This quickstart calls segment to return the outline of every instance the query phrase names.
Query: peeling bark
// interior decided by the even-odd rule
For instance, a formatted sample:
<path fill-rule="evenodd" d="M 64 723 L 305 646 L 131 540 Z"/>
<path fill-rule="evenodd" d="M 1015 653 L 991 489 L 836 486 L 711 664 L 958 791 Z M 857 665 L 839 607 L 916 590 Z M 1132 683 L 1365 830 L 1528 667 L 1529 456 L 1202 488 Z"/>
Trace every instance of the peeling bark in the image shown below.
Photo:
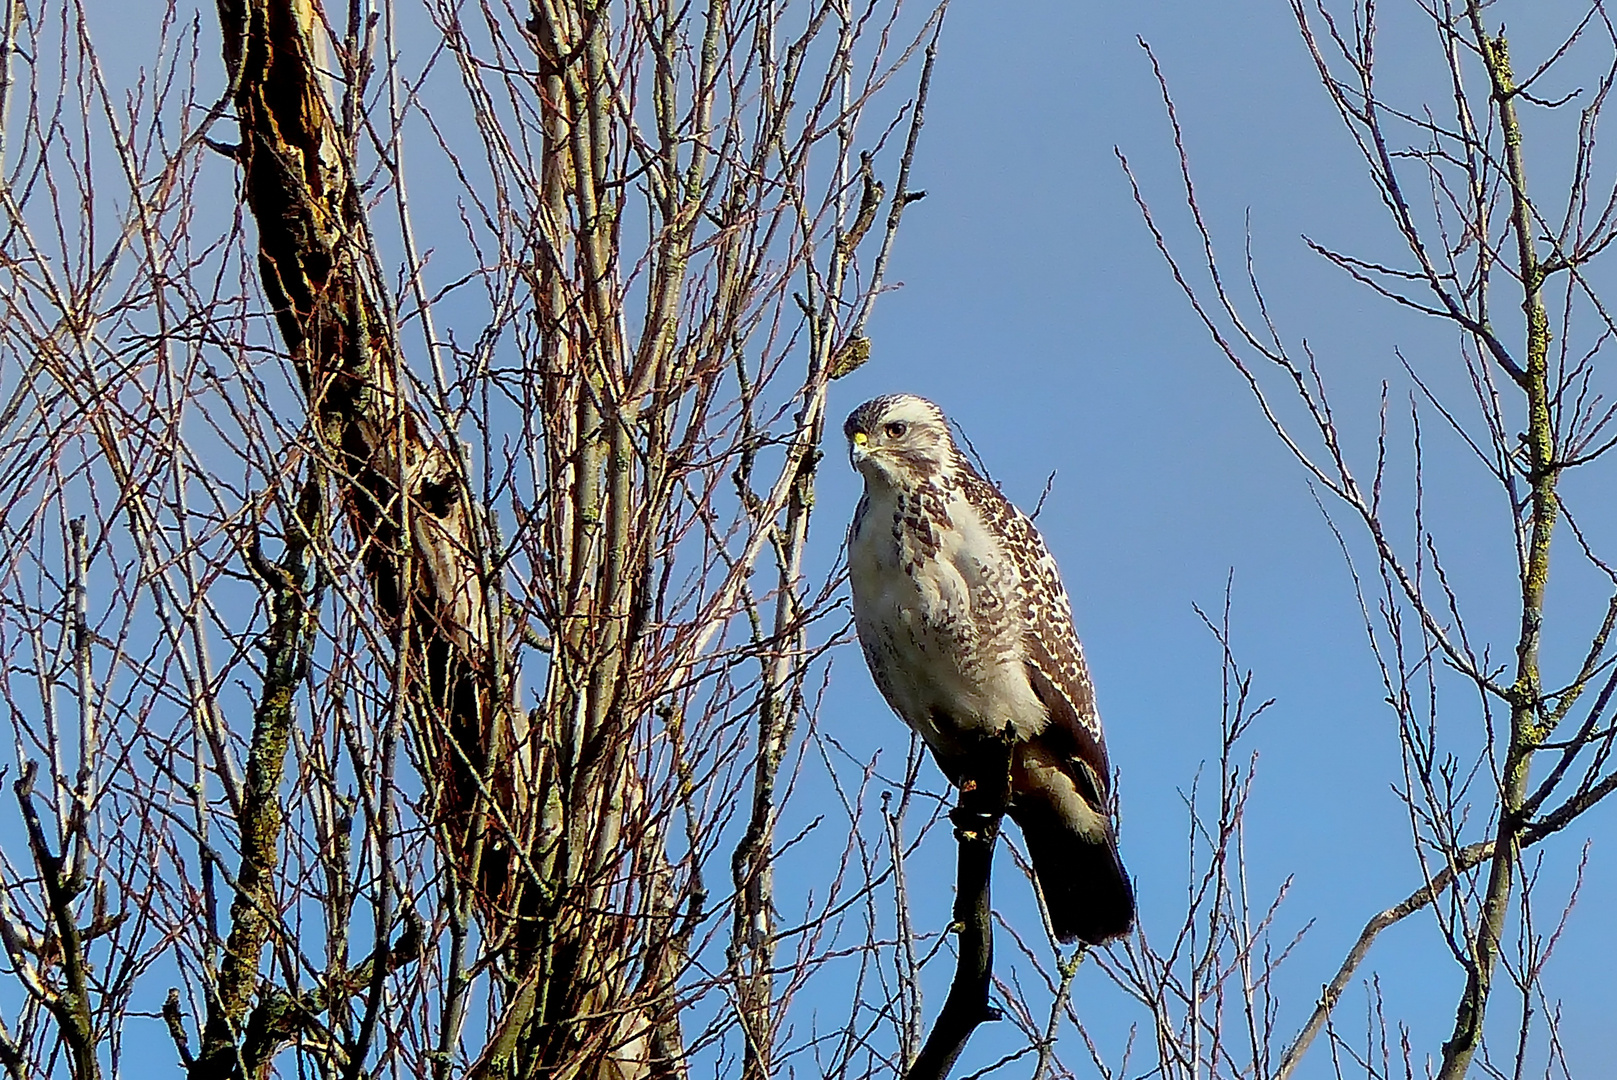
<path fill-rule="evenodd" d="M 525 789 L 511 756 L 522 730 L 502 677 L 512 664 L 498 635 L 498 590 L 457 457 L 434 435 L 401 390 L 402 359 L 377 273 L 357 192 L 314 58 L 310 32 L 316 17 L 309 0 L 220 0 L 226 64 L 236 82 L 243 195 L 258 227 L 260 276 L 305 395 L 339 493 L 345 520 L 357 544 L 390 640 L 404 653 L 407 690 L 422 750 L 448 767 L 437 798 L 457 867 L 482 869 L 481 886 L 501 881 L 503 861 L 471 826 L 493 792 L 513 822 L 525 821 Z"/>

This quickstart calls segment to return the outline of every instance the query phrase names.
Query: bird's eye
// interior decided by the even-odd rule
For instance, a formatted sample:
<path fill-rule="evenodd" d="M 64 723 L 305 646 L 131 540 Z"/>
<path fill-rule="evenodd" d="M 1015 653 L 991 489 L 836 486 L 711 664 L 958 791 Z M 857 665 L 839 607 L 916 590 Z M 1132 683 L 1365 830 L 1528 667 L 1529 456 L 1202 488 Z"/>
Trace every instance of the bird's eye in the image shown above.
<path fill-rule="evenodd" d="M 893 421 L 886 424 L 884 427 L 885 434 L 890 438 L 896 439 L 901 438 L 906 434 L 909 426 L 906 422 L 900 421 Z"/>

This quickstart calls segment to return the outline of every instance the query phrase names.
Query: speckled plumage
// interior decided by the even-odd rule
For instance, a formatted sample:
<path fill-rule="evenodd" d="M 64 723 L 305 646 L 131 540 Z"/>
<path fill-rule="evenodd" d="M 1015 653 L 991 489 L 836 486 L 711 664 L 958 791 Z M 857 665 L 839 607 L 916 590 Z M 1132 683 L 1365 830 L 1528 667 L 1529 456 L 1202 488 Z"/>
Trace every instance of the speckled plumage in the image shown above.
<path fill-rule="evenodd" d="M 975 471 L 955 446 L 943 414 L 931 403 L 909 394 L 868 401 L 848 417 L 845 427 L 855 468 L 865 476 L 866 490 L 850 526 L 848 546 L 856 630 L 875 683 L 897 714 L 922 735 L 951 783 L 974 782 L 973 768 L 988 760 L 983 741 L 1011 733 L 1011 815 L 1021 826 L 1057 932 L 1063 938 L 1102 941 L 1126 932 L 1133 916 L 1132 891 L 1117 855 L 1111 816 L 1110 771 L 1095 698 L 1058 568 L 1032 521 Z"/>

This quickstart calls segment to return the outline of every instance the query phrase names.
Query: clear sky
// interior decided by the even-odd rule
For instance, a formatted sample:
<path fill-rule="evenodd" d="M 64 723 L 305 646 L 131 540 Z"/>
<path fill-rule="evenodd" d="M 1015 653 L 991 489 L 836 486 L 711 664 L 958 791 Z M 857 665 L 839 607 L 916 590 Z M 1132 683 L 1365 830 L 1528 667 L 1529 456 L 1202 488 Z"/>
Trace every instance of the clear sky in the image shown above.
<path fill-rule="evenodd" d="M 949 14 L 915 184 L 929 193 L 906 217 L 894 264 L 903 288 L 878 306 L 872 363 L 834 388 L 837 415 L 875 393 L 907 389 L 935 399 L 968 433 L 1010 497 L 1030 510 L 1052 470 L 1056 483 L 1038 522 L 1065 572 L 1121 780 L 1125 858 L 1137 879 L 1144 925 L 1159 938 L 1176 924 L 1185 901 L 1185 824 L 1180 796 L 1217 745 L 1218 650 L 1191 607 L 1216 608 L 1233 570 L 1235 647 L 1262 695 L 1279 699 L 1245 744 L 1261 755 L 1247 838 L 1254 889 L 1260 897 L 1295 876 L 1279 925 L 1315 924 L 1288 965 L 1279 1031 L 1292 1033 L 1368 918 L 1420 885 L 1405 810 L 1391 788 L 1402 780 L 1395 721 L 1366 641 L 1348 570 L 1299 468 L 1267 427 L 1244 383 L 1208 340 L 1154 248 L 1112 150 L 1122 148 L 1185 255 L 1196 261 L 1159 94 L 1136 35 L 1151 42 L 1174 89 L 1200 193 L 1233 276 L 1240 277 L 1243 220 L 1250 213 L 1253 253 L 1272 308 L 1293 349 L 1304 337 L 1314 346 L 1362 476 L 1371 472 L 1380 380 L 1390 379 L 1395 443 L 1407 443 L 1409 384 L 1394 348 L 1442 388 L 1465 390 L 1453 333 L 1374 297 L 1305 249 L 1301 235 L 1397 262 L 1399 242 L 1313 69 L 1285 0 L 1101 3 L 959 1 Z M 1547 975 L 1574 1075 L 1599 1076 L 1617 1057 L 1611 1026 L 1617 863 L 1609 844 L 1617 808 L 1606 807 L 1557 843 L 1544 872 L 1562 896 L 1586 836 L 1594 835 L 1583 892 Z M 1428 415 L 1428 502 L 1446 561 L 1457 568 L 1473 628 L 1505 651 L 1516 631 L 1507 511 L 1435 416 Z M 1447 1038 L 1463 978 L 1426 913 L 1384 934 L 1337 1018 L 1363 1044 L 1366 978 L 1377 975 L 1390 1019 L 1409 1023 L 1417 1066 Z M 1382 4 L 1382 77 L 1394 93 L 1443 88 L 1433 33 L 1412 2 Z M 1489 16 L 1511 28 L 1519 69 L 1535 64 L 1555 33 L 1572 25 L 1573 4 L 1498 5 Z M 859 729 L 886 712 L 850 649 L 832 686 L 827 726 Z M 1127 1033 L 1119 995 L 1091 970 L 1080 973 L 1077 999 L 1114 1062 Z M 1552 593 L 1551 619 L 1605 606 L 1598 583 L 1580 578 Z M 1569 151 L 1561 127 L 1547 134 L 1532 179 L 1555 192 Z M 1460 746 L 1476 745 L 1476 700 L 1452 689 L 1441 704 Z M 852 509 L 857 479 L 835 464 L 822 482 L 825 503 Z M 952 843 L 939 831 L 930 872 L 942 890 L 951 875 Z M 960 1072 L 990 1063 L 1004 1046 L 983 1035 Z M 1585 492 L 1581 514 L 1611 537 L 1609 510 Z M 1543 93 L 1553 97 L 1599 77 L 1586 66 Z M 1330 1055 L 1320 1044 L 1304 1075 L 1328 1075 Z M 1517 1006 L 1501 994 L 1493 1017 L 1505 1031 Z M 1075 1039 L 1065 1045 L 1068 1064 L 1084 1064 Z M 1001 878 L 1006 903 L 1022 884 Z M 820 543 L 835 544 L 834 528 L 821 524 Z M 1569 647 L 1549 661 L 1566 671 Z"/>

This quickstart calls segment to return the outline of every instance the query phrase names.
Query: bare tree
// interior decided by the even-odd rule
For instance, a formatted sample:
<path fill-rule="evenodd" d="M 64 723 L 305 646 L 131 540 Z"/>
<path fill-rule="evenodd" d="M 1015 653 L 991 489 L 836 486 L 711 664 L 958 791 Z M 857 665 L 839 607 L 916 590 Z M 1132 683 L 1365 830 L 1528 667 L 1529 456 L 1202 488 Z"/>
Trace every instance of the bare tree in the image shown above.
<path fill-rule="evenodd" d="M 869 357 L 866 328 L 905 207 L 943 5 L 910 14 L 899 3 L 537 3 L 531 8 L 221 0 L 216 25 L 158 8 L 154 55 L 126 88 L 109 76 L 95 14 L 77 6 L 5 5 L 1 363 L 6 364 L 3 695 L 18 739 L 16 798 L 27 854 L 6 844 L 0 932 L 26 1004 L 0 1031 L 0 1059 L 13 1074 L 118 1072 L 125 1021 L 157 1012 L 152 985 L 173 985 L 160 1014 L 191 1077 L 268 1075 L 687 1076 L 693 1061 L 739 1062 L 745 1077 L 782 1072 L 785 1013 L 803 983 L 840 955 L 893 952 L 875 919 L 850 939 L 840 923 L 900 867 L 846 856 L 790 925 L 773 883 L 796 732 L 815 721 L 824 646 L 841 631 L 830 582 L 810 579 L 805 561 L 829 383 Z M 867 823 L 865 793 L 847 803 L 851 838 Z M 843 1049 L 840 1070 L 869 1049 L 868 1030 Z M 406 182 L 418 167 L 436 177 L 425 195 Z"/>
<path fill-rule="evenodd" d="M 1314 351 L 1289 345 L 1267 306 L 1250 254 L 1240 285 L 1227 276 L 1197 197 L 1177 115 L 1158 70 L 1179 156 L 1196 257 L 1171 240 L 1124 160 L 1141 211 L 1180 286 L 1216 344 L 1248 383 L 1267 421 L 1313 482 L 1351 567 L 1405 762 L 1401 788 L 1422 879 L 1412 894 L 1371 919 L 1299 1034 L 1269 1062 L 1267 1011 L 1251 1009 L 1252 1061 L 1229 1065 L 1229 1075 L 1290 1077 L 1321 1032 L 1331 1032 L 1337 1065 L 1381 1076 L 1369 1045 L 1355 1054 L 1330 1027 L 1332 1013 L 1382 929 L 1426 910 L 1465 978 L 1451 1034 L 1437 1055 L 1439 1078 L 1457 1080 L 1484 1054 L 1482 1068 L 1524 1070 L 1534 1029 L 1553 1063 L 1561 1053 L 1540 975 L 1559 931 L 1549 913 L 1570 908 L 1535 895 L 1533 848 L 1559 834 L 1613 790 L 1611 706 L 1617 590 L 1592 623 L 1556 629 L 1584 642 L 1573 654 L 1543 648 L 1552 615 L 1544 600 L 1551 573 L 1617 586 L 1609 560 L 1579 525 L 1562 481 L 1609 468 L 1614 410 L 1601 395 L 1614 325 L 1589 270 L 1614 237 L 1617 194 L 1596 155 L 1596 130 L 1617 70 L 1617 31 L 1598 2 L 1567 29 L 1561 45 L 1528 66 L 1512 60 L 1501 5 L 1437 1 L 1418 5 L 1436 33 L 1436 66 L 1450 92 L 1442 104 L 1391 101 L 1376 79 L 1377 5 L 1369 0 L 1345 8 L 1293 0 L 1293 14 L 1325 88 L 1403 245 L 1397 255 L 1373 256 L 1307 241 L 1314 251 L 1386 300 L 1448 323 L 1456 332 L 1455 379 L 1437 361 L 1404 362 L 1410 388 L 1406 453 L 1400 451 L 1390 388 L 1382 390 L 1380 434 L 1358 465 Z M 1499 498 L 1498 526 L 1515 552 L 1515 625 L 1482 631 L 1468 615 L 1480 603 L 1451 577 L 1427 508 L 1446 495 L 1423 472 L 1435 425 L 1490 479 Z M 1546 199 L 1541 177 L 1529 184 L 1537 112 L 1581 108 L 1559 196 Z M 1489 1058 L 1483 1020 L 1503 970 L 1521 1001 L 1504 1066 Z M 1384 495 L 1401 461 L 1409 471 L 1412 501 L 1401 508 Z M 1593 86 L 1570 83 L 1572 66 L 1602 72 Z M 1186 1067 L 1222 1068 L 1203 1053 L 1189 1052 Z M 1403 1066 L 1415 1068 L 1406 1042 Z"/>

